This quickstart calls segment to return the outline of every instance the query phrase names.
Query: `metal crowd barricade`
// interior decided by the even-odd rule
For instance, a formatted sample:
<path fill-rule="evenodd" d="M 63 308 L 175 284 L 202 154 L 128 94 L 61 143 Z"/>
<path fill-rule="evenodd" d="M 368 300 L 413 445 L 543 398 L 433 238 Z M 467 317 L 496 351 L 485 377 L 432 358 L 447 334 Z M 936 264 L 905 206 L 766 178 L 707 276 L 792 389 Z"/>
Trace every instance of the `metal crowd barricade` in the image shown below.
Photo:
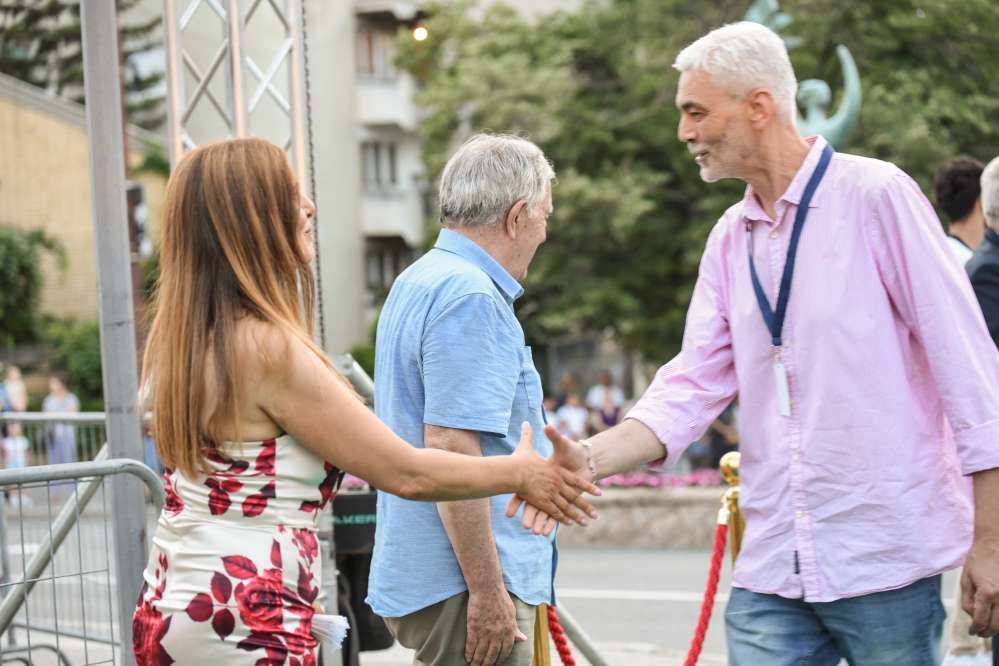
<path fill-rule="evenodd" d="M 152 519 L 164 502 L 163 488 L 157 475 L 142 463 L 129 459 L 104 459 L 104 449 L 95 461 L 0 470 L 0 663 L 47 664 L 99 664 L 119 662 L 121 622 L 130 622 L 130 608 L 121 614 L 116 606 L 112 522 L 114 510 L 105 477 L 132 475 L 147 485 Z"/>
<path fill-rule="evenodd" d="M 105 428 L 105 414 L 101 412 L 58 413 L 52 412 L 9 412 L 0 414 L 0 423 L 9 438 L 24 437 L 27 445 L 24 455 L 24 466 L 52 464 L 94 460 L 106 439 Z"/>

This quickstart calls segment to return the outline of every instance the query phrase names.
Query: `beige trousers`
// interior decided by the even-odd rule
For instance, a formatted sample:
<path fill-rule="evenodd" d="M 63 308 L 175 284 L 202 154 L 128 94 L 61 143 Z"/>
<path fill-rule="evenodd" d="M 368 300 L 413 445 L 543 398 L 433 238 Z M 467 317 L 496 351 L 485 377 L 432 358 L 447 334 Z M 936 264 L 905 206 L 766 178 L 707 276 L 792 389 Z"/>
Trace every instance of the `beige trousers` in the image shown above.
<path fill-rule="evenodd" d="M 468 593 L 465 592 L 400 618 L 384 618 L 387 626 L 402 646 L 415 650 L 413 666 L 466 666 L 467 662 L 464 657 L 467 634 L 467 617 Z M 528 605 L 512 594 L 518 627 L 528 637 L 527 641 L 516 642 L 510 657 L 496 666 L 530 666 L 532 660 L 534 628 L 537 607 Z"/>

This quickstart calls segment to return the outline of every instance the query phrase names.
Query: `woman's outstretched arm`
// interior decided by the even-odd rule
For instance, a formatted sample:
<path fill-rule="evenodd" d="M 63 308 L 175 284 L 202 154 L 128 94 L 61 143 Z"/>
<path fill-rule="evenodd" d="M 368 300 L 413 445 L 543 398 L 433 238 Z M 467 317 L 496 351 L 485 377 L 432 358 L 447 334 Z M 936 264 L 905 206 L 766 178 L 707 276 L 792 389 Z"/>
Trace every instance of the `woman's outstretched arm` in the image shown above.
<path fill-rule="evenodd" d="M 529 426 L 525 425 L 520 444 L 514 454 L 508 456 L 472 457 L 439 450 L 418 449 L 403 441 L 383 423 L 300 341 L 274 333 L 264 343 L 266 357 L 272 358 L 263 385 L 253 392 L 259 396 L 260 406 L 285 432 L 332 464 L 364 479 L 377 488 L 410 499 L 433 501 L 475 498 L 511 492 L 562 522 L 585 523 L 585 515 L 596 516 L 592 506 L 582 497 L 581 492 L 600 493 L 599 489 L 581 475 L 542 458 L 534 451 Z"/>

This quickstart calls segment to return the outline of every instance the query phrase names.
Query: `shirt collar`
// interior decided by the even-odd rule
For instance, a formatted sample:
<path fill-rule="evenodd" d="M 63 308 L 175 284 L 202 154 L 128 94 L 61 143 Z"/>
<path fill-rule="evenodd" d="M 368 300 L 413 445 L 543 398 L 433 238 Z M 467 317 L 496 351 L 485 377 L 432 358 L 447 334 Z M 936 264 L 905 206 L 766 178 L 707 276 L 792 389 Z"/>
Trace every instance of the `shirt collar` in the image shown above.
<path fill-rule="evenodd" d="M 523 294 L 523 288 L 513 276 L 490 255 L 471 239 L 460 233 L 447 229 L 442 229 L 435 244 L 435 248 L 460 256 L 470 262 L 489 276 L 507 300 L 511 304 Z"/>
<path fill-rule="evenodd" d="M 778 200 L 791 204 L 799 205 L 805 188 L 815 169 L 828 142 L 820 134 L 804 139 L 811 147 L 803 162 L 788 187 Z M 753 190 L 752 186 L 747 184 L 743 200 L 743 217 L 751 220 L 770 221 L 769 217 L 760 204 Z M 821 187 L 814 194 L 809 204 L 809 208 L 817 207 L 821 199 Z"/>

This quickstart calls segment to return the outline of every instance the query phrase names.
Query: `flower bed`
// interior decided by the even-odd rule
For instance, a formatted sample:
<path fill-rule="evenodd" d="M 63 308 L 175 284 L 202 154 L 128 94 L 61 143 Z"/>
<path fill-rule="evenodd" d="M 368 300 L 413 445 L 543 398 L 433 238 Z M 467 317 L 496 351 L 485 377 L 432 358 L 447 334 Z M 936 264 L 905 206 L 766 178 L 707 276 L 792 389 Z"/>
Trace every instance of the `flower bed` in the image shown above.
<path fill-rule="evenodd" d="M 721 478 L 718 469 L 699 469 L 684 473 L 668 472 L 651 468 L 646 468 L 632 472 L 610 476 L 600 480 L 599 485 L 604 487 L 627 488 L 637 487 L 644 488 L 712 487 L 721 485 Z"/>

